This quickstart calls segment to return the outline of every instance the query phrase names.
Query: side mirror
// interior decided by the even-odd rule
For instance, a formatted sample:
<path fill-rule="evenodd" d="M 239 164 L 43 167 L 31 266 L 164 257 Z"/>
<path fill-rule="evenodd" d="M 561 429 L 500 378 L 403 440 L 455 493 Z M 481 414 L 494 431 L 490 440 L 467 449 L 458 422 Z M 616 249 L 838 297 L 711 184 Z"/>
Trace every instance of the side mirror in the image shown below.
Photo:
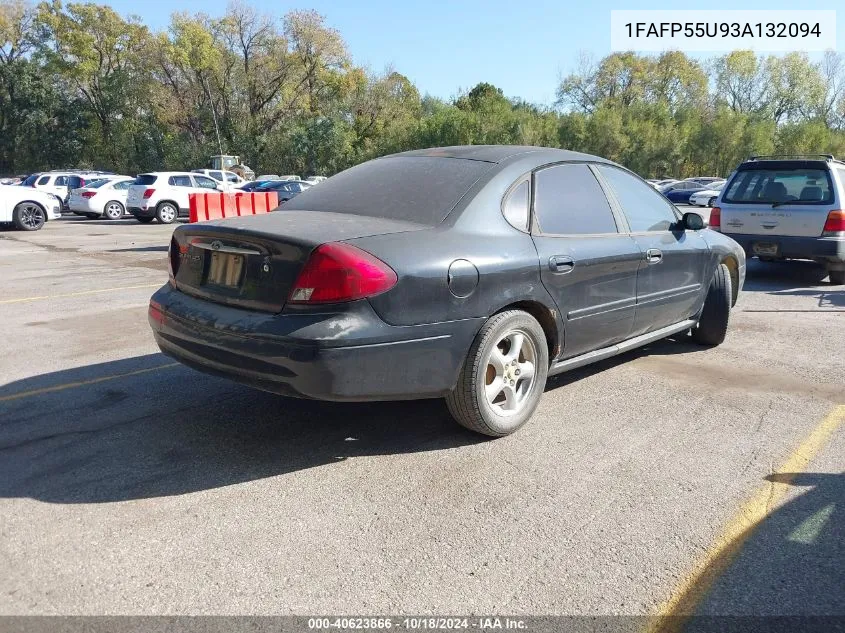
<path fill-rule="evenodd" d="M 705 224 L 704 220 L 700 214 L 693 212 L 684 213 L 681 221 L 681 225 L 684 230 L 690 230 L 695 231 L 705 229 Z"/>

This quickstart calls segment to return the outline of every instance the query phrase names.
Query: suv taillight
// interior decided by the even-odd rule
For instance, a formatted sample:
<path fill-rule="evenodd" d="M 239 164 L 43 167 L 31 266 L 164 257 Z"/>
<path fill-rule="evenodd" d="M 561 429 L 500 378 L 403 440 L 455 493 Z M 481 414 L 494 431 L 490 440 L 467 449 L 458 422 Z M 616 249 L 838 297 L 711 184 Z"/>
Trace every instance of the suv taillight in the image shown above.
<path fill-rule="evenodd" d="M 293 286 L 288 301 L 295 304 L 311 304 L 344 302 L 373 296 L 387 291 L 397 283 L 398 278 L 395 272 L 387 264 L 370 254 L 356 247 L 341 243 L 328 243 L 320 246 L 313 251 Z"/>
<path fill-rule="evenodd" d="M 96 192 L 90 191 L 85 191 L 87 192 L 82 192 L 81 197 L 87 199 L 94 197 L 96 194 Z"/>
<path fill-rule="evenodd" d="M 143 195 L 143 199 L 147 199 L 151 198 L 155 191 L 155 189 L 154 189 L 149 188 L 144 191 Z"/>
<path fill-rule="evenodd" d="M 720 229 L 721 211 L 720 207 L 713 207 L 711 209 L 709 221 L 708 226 L 712 229 Z"/>
<path fill-rule="evenodd" d="M 833 236 L 845 232 L 845 211 L 841 210 L 831 210 L 828 215 L 823 230 L 823 236 Z"/>

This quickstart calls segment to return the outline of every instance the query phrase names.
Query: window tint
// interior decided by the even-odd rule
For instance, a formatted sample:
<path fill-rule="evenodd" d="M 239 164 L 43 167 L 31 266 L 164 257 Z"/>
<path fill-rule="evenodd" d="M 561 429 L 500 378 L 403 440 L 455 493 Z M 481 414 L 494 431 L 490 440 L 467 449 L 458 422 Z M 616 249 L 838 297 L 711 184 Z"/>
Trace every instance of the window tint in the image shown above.
<path fill-rule="evenodd" d="M 213 178 L 219 181 L 223 181 L 223 176 L 222 172 L 218 171 L 210 171 L 208 175 Z"/>
<path fill-rule="evenodd" d="M 530 202 L 529 197 L 530 191 L 529 186 L 529 182 L 525 180 L 515 187 L 506 198 L 503 205 L 503 213 L 505 218 L 512 226 L 518 230 L 527 232 L 529 228 L 529 206 Z"/>
<path fill-rule="evenodd" d="M 602 165 L 598 167 L 610 185 L 627 218 L 632 232 L 655 231 L 667 231 L 678 219 L 671 204 L 660 194 L 651 187 L 630 174 L 618 168 Z"/>
<path fill-rule="evenodd" d="M 133 184 L 138 185 L 143 185 L 145 186 L 154 184 L 157 180 L 157 176 L 150 174 L 142 174 L 137 177 L 133 183 Z"/>
<path fill-rule="evenodd" d="M 202 188 L 211 189 L 217 189 L 217 181 L 205 176 L 195 175 L 194 179 L 198 187 Z"/>
<path fill-rule="evenodd" d="M 186 176 L 171 176 L 168 181 L 171 186 L 184 187 L 193 187 L 190 177 Z"/>
<path fill-rule="evenodd" d="M 604 193 L 595 177 L 586 164 L 570 164 L 551 167 L 539 170 L 535 176 L 535 196 L 534 207 L 541 232 L 549 234 L 592 234 L 617 233 L 617 227 L 610 206 Z"/>
<path fill-rule="evenodd" d="M 44 185 L 48 183 L 51 177 L 47 176 L 42 176 L 37 182 L 38 185 Z"/>
<path fill-rule="evenodd" d="M 315 187 L 310 187 L 285 205 L 285 209 L 336 212 L 403 220 L 434 226 L 440 223 L 479 178 L 493 166 L 489 163 L 481 161 L 427 156 L 395 156 L 373 160 L 348 169 Z"/>
<path fill-rule="evenodd" d="M 723 201 L 746 203 L 766 203 L 785 202 L 803 204 L 830 204 L 833 200 L 833 193 L 827 170 L 798 168 L 794 169 L 768 169 L 763 168 L 738 171 L 723 197 Z"/>

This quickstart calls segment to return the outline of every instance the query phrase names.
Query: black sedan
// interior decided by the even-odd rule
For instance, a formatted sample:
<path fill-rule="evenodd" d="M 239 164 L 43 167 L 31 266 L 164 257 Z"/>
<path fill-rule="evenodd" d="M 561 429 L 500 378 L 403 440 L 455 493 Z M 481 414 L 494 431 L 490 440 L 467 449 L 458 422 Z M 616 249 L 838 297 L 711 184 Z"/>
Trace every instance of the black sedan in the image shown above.
<path fill-rule="evenodd" d="M 270 181 L 257 187 L 252 191 L 259 192 L 273 191 L 277 192 L 279 204 L 281 204 L 288 201 L 302 192 L 313 186 L 311 184 L 301 181 Z"/>
<path fill-rule="evenodd" d="M 543 393 L 547 377 L 686 331 L 700 344 L 717 345 L 724 339 L 731 309 L 745 278 L 745 253 L 733 240 L 706 228 L 697 213 L 683 214 L 634 173 L 601 158 L 562 150 L 512 146 L 471 146 L 420 150 L 389 156 L 358 165 L 299 195 L 275 213 L 178 226 L 170 244 L 171 279 L 150 299 L 149 318 L 160 350 L 192 367 L 282 395 L 340 401 L 387 400 L 444 397 L 455 420 L 472 430 L 495 437 L 512 433 L 530 418 Z"/>

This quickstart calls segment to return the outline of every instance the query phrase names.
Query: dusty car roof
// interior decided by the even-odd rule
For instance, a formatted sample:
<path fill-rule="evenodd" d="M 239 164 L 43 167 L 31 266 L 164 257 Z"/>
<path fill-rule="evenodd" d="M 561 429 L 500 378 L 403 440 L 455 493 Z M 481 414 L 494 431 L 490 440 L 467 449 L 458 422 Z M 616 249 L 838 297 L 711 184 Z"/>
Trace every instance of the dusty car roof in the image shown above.
<path fill-rule="evenodd" d="M 497 163 L 522 155 L 533 154 L 536 159 L 543 161 L 554 161 L 583 160 L 605 162 L 610 162 L 603 158 L 583 153 L 566 150 L 533 146 L 505 145 L 471 145 L 469 146 L 459 146 L 439 147 L 408 151 L 389 155 L 393 157 L 416 156 L 424 156 L 466 159 Z"/>

